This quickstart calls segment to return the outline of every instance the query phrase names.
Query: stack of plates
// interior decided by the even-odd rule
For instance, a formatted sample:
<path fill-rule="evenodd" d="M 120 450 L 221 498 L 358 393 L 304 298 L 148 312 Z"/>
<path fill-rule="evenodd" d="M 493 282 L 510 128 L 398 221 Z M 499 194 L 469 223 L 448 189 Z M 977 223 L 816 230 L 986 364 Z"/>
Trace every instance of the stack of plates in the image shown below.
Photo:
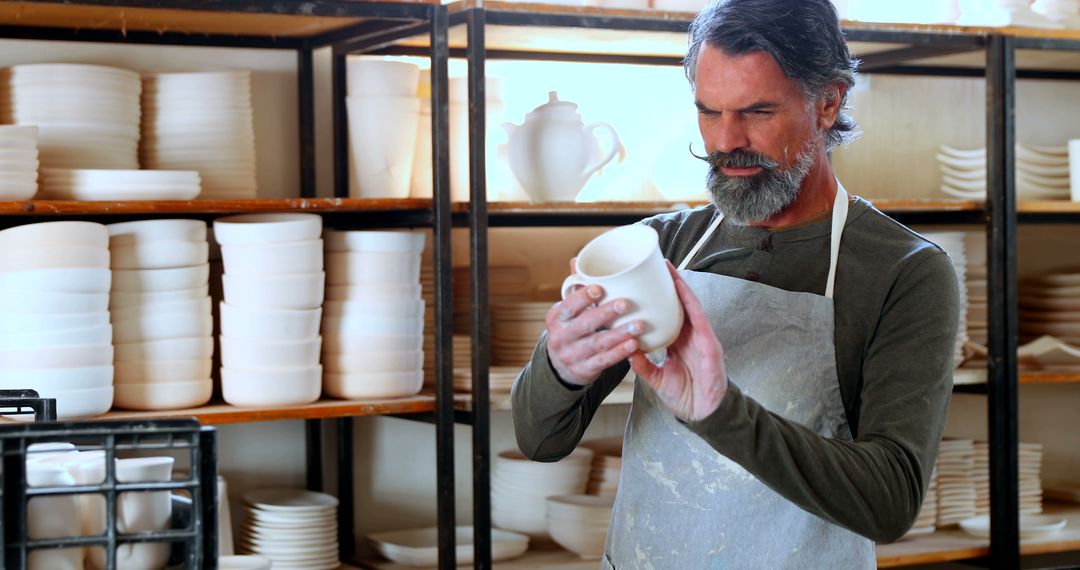
<path fill-rule="evenodd" d="M 324 390 L 331 396 L 351 399 L 404 397 L 414 395 L 422 389 L 425 357 L 422 349 L 425 320 L 425 301 L 421 298 L 420 267 L 426 234 L 418 231 L 327 231 L 325 235 L 328 286 L 335 289 L 335 299 L 326 302 L 323 324 L 324 346 Z"/>
<path fill-rule="evenodd" d="M 401 565 L 415 567 L 437 567 L 439 562 L 438 543 L 438 528 L 434 527 L 422 528 L 369 534 L 368 538 L 379 554 Z M 498 529 L 491 529 L 491 561 L 500 561 L 514 558 L 524 553 L 528 549 L 529 540 L 527 536 L 512 532 Z M 470 564 L 474 561 L 474 529 L 472 525 L 455 527 L 455 543 L 456 560 L 459 565 Z"/>
<path fill-rule="evenodd" d="M 546 330 L 545 318 L 552 305 L 548 302 L 516 302 L 505 301 L 492 304 L 492 365 L 522 367 L 530 360 L 540 335 Z"/>
<path fill-rule="evenodd" d="M 932 473 L 930 481 L 921 506 L 920 511 L 913 526 L 904 536 L 909 537 L 933 533 L 936 529 L 938 492 L 937 494 L 937 471 L 936 466 Z"/>
<path fill-rule="evenodd" d="M 326 494 L 294 489 L 269 489 L 245 493 L 241 499 L 248 509 L 239 537 L 240 552 L 266 557 L 272 560 L 274 569 L 332 570 L 340 567 L 337 517 L 338 499 Z"/>
<path fill-rule="evenodd" d="M 498 454 L 492 474 L 491 482 L 492 522 L 497 527 L 523 533 L 533 538 L 542 540 L 549 537 L 546 515 L 546 497 L 557 495 L 571 495 L 584 493 L 591 468 L 593 452 L 587 448 L 579 447 L 566 457 L 556 463 L 542 463 L 529 461 L 518 451 L 505 451 Z"/>
<path fill-rule="evenodd" d="M 13 126 L 5 125 L 0 127 L 0 200 L 24 200 L 32 198 L 37 192 L 38 153 L 37 140 L 37 126 Z"/>
<path fill-rule="evenodd" d="M 488 298 L 491 305 L 504 301 L 530 301 L 530 274 L 528 266 L 510 266 L 490 265 L 488 269 Z M 471 267 L 456 267 L 453 272 L 453 288 L 454 330 L 455 334 L 470 334 L 472 318 L 471 311 L 472 304 L 471 291 Z"/>
<path fill-rule="evenodd" d="M 140 131 L 140 95 L 142 86 L 138 73 L 129 70 L 93 65 L 71 64 L 27 64 L 13 66 L 8 70 L 10 86 L 10 101 L 0 109 L 0 122 L 39 126 L 38 146 L 42 168 L 139 169 L 138 150 Z"/>
<path fill-rule="evenodd" d="M 1021 367 L 1031 367 L 1044 370 L 1056 370 L 1068 372 L 1075 372 L 1080 366 L 1080 350 L 1052 336 L 1042 336 L 1018 347 L 1017 353 Z"/>
<path fill-rule="evenodd" d="M 964 359 L 964 345 L 968 340 L 967 329 L 967 299 L 966 270 L 967 262 L 965 250 L 965 244 L 966 236 L 964 232 L 926 232 L 924 236 L 944 249 L 951 259 L 959 283 L 959 302 L 960 310 L 957 336 L 954 345 L 954 362 L 957 367 Z"/>
<path fill-rule="evenodd" d="M 943 527 L 953 525 L 964 519 L 975 516 L 976 500 L 975 482 L 973 477 L 974 461 L 974 442 L 969 439 L 946 439 L 940 444 L 937 463 L 938 504 L 937 509 L 937 527 Z"/>
<path fill-rule="evenodd" d="M 202 199 L 240 199 L 256 197 L 256 167 L 250 75 L 247 71 L 150 74 L 143 77 L 143 140 L 141 155 L 145 168 L 167 170 L 198 170 L 202 180 Z"/>
<path fill-rule="evenodd" d="M 1068 154 L 1067 147 L 1044 147 L 1028 145 L 1016 145 L 1017 178 L 1016 183 L 1017 197 L 1023 199 L 1070 199 Z M 986 198 L 986 157 L 985 148 L 963 150 L 941 145 L 937 158 L 943 176 L 941 190 L 946 194 L 957 198 L 982 200 Z"/>
<path fill-rule="evenodd" d="M 586 491 L 590 495 L 615 495 L 617 490 L 621 473 L 622 455 L 622 437 L 614 437 L 605 439 L 585 441 L 581 442 L 580 446 L 593 450 L 594 454 Z"/>
<path fill-rule="evenodd" d="M 116 406 L 138 410 L 166 410 L 193 407 L 205 404 L 212 395 L 213 323 L 208 285 L 208 258 L 207 227 L 204 221 L 172 219 L 126 222 L 107 226 L 114 277 L 110 302 L 113 324 L 113 337 L 116 344 Z"/>
<path fill-rule="evenodd" d="M 971 341 L 985 346 L 988 342 L 988 278 L 986 262 L 986 233 L 981 232 L 965 232 L 965 251 L 967 262 L 965 269 L 965 281 L 967 296 L 967 318 L 966 327 L 968 336 Z"/>
<path fill-rule="evenodd" d="M 1047 335 L 1052 336 L 1071 345 L 1080 346 L 1080 273 L 1049 273 L 1021 280 L 1019 287 L 1019 333 L 1021 342 L 1026 342 L 1040 336 Z"/>
<path fill-rule="evenodd" d="M 38 197 L 42 199 L 69 200 L 191 200 L 200 194 L 200 180 L 198 171 L 61 169 L 46 168 L 41 170 L 41 190 Z"/>
<path fill-rule="evenodd" d="M 24 225 L 0 231 L 0 390 L 35 389 L 43 398 L 56 398 L 57 414 L 60 419 L 92 416 L 106 412 L 113 402 L 112 328 L 108 308 L 110 282 L 108 236 L 105 226 L 97 223 L 66 221 Z M 22 420 L 33 416 L 17 416 Z"/>
<path fill-rule="evenodd" d="M 1080 28 L 1080 0 L 1035 0 L 1031 6 L 1032 11 L 1060 24 L 1070 28 Z"/>
<path fill-rule="evenodd" d="M 976 498 L 975 507 L 975 516 L 990 514 L 990 485 L 989 454 L 989 443 L 982 441 L 976 441 L 974 444 L 974 452 L 972 476 L 974 482 Z"/>
<path fill-rule="evenodd" d="M 322 252 L 322 218 L 316 214 L 252 214 L 218 218 L 213 225 L 214 238 L 221 245 L 223 300 L 220 305 L 221 379 L 225 402 L 239 406 L 279 406 L 307 404 L 317 400 L 321 395 L 322 372 L 318 359 L 322 341 L 319 336 L 325 281 Z"/>
<path fill-rule="evenodd" d="M 521 371 L 521 367 L 514 367 L 492 366 L 489 372 L 488 380 L 490 392 L 495 393 L 508 394 Z M 472 369 L 467 363 L 465 366 L 459 367 L 455 365 L 453 376 L 454 390 L 468 392 L 472 391 Z"/>
<path fill-rule="evenodd" d="M 1037 514 L 1042 512 L 1041 463 L 1042 465 L 1043 445 L 1036 443 L 1018 443 L 1018 461 L 1019 506 L 1021 514 Z"/>

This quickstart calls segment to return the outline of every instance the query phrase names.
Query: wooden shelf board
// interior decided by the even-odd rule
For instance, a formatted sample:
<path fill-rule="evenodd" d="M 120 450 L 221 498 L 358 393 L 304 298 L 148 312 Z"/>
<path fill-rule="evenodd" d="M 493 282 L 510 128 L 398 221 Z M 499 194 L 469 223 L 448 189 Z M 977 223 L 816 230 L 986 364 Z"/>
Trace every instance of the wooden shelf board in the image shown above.
<path fill-rule="evenodd" d="M 649 215 L 705 205 L 706 201 L 683 201 L 619 202 L 615 201 L 597 202 L 520 202 L 516 201 L 492 202 L 488 204 L 488 212 L 493 215 L 536 214 L 550 215 L 569 214 L 637 214 Z M 877 208 L 886 212 L 954 212 L 977 211 L 984 209 L 984 202 L 972 200 L 929 199 L 867 199 Z M 462 203 L 454 205 L 457 211 L 467 211 L 467 204 Z M 1080 203 L 1075 211 L 1080 212 Z"/>
<path fill-rule="evenodd" d="M 1021 371 L 1019 375 L 1019 383 L 1024 384 L 1048 384 L 1071 383 L 1080 383 L 1080 372 L 1033 371 Z"/>
<path fill-rule="evenodd" d="M 1068 200 L 1019 200 L 1017 206 L 1018 213 L 1040 213 L 1063 214 L 1080 214 L 1080 202 L 1075 202 Z M 1077 59 L 1080 60 L 1080 55 Z"/>
<path fill-rule="evenodd" d="M 341 198 L 290 198 L 284 199 L 206 200 L 172 201 L 61 201 L 41 200 L 19 201 L 0 201 L 0 215 L 8 216 L 121 215 L 164 214 L 222 214 L 256 212 L 294 211 L 320 213 L 345 212 L 412 210 L 430 209 L 433 202 L 429 199 L 363 199 Z"/>

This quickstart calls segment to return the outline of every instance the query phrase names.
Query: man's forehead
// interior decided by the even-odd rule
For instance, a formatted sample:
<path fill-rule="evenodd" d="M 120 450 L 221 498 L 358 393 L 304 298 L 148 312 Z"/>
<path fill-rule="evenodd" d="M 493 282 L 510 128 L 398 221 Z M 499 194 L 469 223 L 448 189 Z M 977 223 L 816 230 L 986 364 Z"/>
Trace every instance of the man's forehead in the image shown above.
<path fill-rule="evenodd" d="M 695 76 L 695 93 L 700 102 L 707 103 L 712 98 L 737 99 L 726 104 L 753 104 L 764 98 L 780 98 L 791 92 L 797 92 L 794 81 L 786 76 L 772 55 L 764 51 L 754 51 L 743 54 L 731 54 L 721 49 L 705 44 L 700 49 Z"/>

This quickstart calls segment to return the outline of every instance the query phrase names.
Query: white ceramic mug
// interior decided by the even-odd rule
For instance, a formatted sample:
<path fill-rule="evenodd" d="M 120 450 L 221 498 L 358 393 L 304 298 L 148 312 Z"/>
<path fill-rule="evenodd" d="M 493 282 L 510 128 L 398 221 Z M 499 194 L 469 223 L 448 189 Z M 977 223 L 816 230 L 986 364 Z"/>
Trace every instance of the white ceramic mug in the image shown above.
<path fill-rule="evenodd" d="M 595 238 L 584 247 L 577 256 L 576 271 L 562 283 L 562 298 L 569 295 L 576 285 L 599 284 L 604 290 L 604 302 L 623 299 L 629 302 L 630 308 L 611 325 L 614 329 L 637 319 L 645 322 L 645 330 L 638 338 L 641 351 L 650 352 L 665 348 L 677 338 L 683 324 L 684 312 L 659 247 L 659 237 L 654 229 L 640 223 L 612 229 Z"/>
<path fill-rule="evenodd" d="M 1073 139 L 1068 141 L 1069 177 L 1070 175 L 1070 196 L 1072 201 L 1076 202 L 1080 202 L 1080 139 Z"/>

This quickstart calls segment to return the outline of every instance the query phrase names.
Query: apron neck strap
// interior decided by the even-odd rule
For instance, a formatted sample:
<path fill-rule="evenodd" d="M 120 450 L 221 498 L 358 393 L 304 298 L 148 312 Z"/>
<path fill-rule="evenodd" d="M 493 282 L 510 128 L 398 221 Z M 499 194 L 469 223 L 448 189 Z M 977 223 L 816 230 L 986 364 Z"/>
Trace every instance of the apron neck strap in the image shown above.
<path fill-rule="evenodd" d="M 837 190 L 833 205 L 830 250 L 830 265 L 826 286 L 825 297 L 832 299 L 834 292 L 835 276 L 842 233 L 847 219 L 849 204 L 848 194 L 842 185 L 837 181 Z M 687 254 L 677 268 L 684 271 L 690 263 L 723 221 L 725 215 L 721 212 Z"/>

